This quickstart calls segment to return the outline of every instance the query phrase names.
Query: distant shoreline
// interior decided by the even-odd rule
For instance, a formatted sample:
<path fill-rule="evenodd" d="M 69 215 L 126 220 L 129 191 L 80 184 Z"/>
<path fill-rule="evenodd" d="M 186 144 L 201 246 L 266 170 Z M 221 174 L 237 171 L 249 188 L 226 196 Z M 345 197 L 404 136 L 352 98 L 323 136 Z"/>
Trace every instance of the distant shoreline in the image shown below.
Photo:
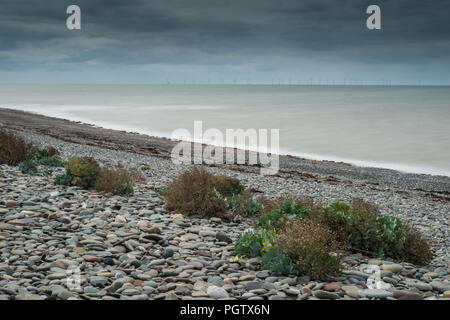
<path fill-rule="evenodd" d="M 0 125 L 16 131 L 29 131 L 50 136 L 67 142 L 71 142 L 130 152 L 169 158 L 171 149 L 177 142 L 167 138 L 104 128 L 96 125 L 41 115 L 41 114 L 4 108 L 0 108 Z M 309 175 L 315 179 L 326 179 L 331 176 L 339 181 L 359 181 L 364 183 L 383 184 L 407 190 L 423 190 L 427 192 L 433 192 L 450 199 L 450 177 L 426 174 L 407 173 L 389 169 L 374 167 L 360 167 L 349 163 L 326 160 L 313 160 L 291 155 L 280 155 L 280 174 L 304 174 Z M 250 170 L 256 170 L 245 165 L 235 165 Z"/>

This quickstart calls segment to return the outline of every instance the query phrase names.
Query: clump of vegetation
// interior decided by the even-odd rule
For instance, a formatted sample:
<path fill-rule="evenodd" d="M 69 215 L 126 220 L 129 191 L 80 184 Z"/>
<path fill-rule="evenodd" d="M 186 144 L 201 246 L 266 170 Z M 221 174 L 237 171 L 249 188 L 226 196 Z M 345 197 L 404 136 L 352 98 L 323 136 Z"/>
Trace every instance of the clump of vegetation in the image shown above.
<path fill-rule="evenodd" d="M 111 193 L 115 195 L 130 195 L 134 194 L 134 187 L 137 181 L 142 180 L 142 176 L 138 171 L 123 168 L 107 169 L 103 168 L 97 176 L 95 186 L 95 190 L 101 192 L 106 192 Z"/>
<path fill-rule="evenodd" d="M 164 191 L 163 195 L 166 201 L 166 205 L 169 210 L 176 210 L 183 214 L 190 215 L 229 217 L 228 209 L 233 204 L 227 204 L 229 198 L 235 200 L 230 200 L 230 203 L 237 199 L 236 196 L 242 194 L 244 187 L 240 185 L 239 180 L 223 176 L 215 176 L 210 173 L 201 167 L 195 167 L 192 169 L 184 172 L 172 181 L 172 182 Z"/>
<path fill-rule="evenodd" d="M 275 246 L 268 249 L 266 253 L 262 257 L 261 265 L 262 269 L 270 271 L 272 276 L 281 276 L 298 275 L 298 270 L 297 265 L 293 263 L 291 259 L 287 257 L 284 253 Z"/>
<path fill-rule="evenodd" d="M 53 167 L 64 167 L 65 163 L 59 156 L 55 155 L 47 157 L 46 157 L 39 160 L 39 162 L 41 165 Z"/>
<path fill-rule="evenodd" d="M 214 176 L 202 168 L 196 167 L 181 174 L 168 186 L 160 190 L 166 201 L 168 210 L 176 210 L 184 214 L 191 215 L 231 217 L 239 215 L 248 217 L 259 216 L 257 221 L 259 228 L 241 235 L 235 244 L 235 255 L 249 257 L 262 256 L 268 269 L 278 274 L 285 273 L 292 268 L 287 259 L 297 266 L 301 273 L 320 278 L 339 273 L 339 259 L 331 254 L 337 250 L 359 252 L 370 256 L 383 258 L 388 257 L 404 260 L 414 263 L 427 263 L 432 257 L 431 250 L 425 238 L 406 225 L 402 220 L 392 216 L 380 215 L 377 206 L 360 199 L 354 199 L 350 205 L 342 202 L 335 202 L 328 206 L 316 205 L 312 199 L 282 198 L 273 200 L 262 197 L 254 198 L 252 193 L 243 187 L 237 179 L 221 176 Z M 274 257 L 287 264 L 284 271 Z M 279 239 L 278 251 L 269 250 L 276 248 L 278 235 Z M 286 259 L 282 259 L 281 254 L 285 255 Z M 264 257 L 270 251 L 270 256 Z"/>
<path fill-rule="evenodd" d="M 227 198 L 227 205 L 229 212 L 235 215 L 246 216 L 251 217 L 256 216 L 264 209 L 263 205 L 253 198 L 252 194 L 249 190 L 245 190 L 238 194 L 234 194 Z"/>
<path fill-rule="evenodd" d="M 431 260 L 432 254 L 427 241 L 418 233 L 413 230 L 408 226 L 399 218 L 387 215 L 381 216 L 376 206 L 360 199 L 354 199 L 350 206 L 343 203 L 335 203 L 321 212 L 318 221 L 333 230 L 337 232 L 339 241 L 351 251 L 361 252 L 365 254 L 381 258 L 385 257 L 389 257 L 410 262 L 423 264 Z M 423 254 L 417 254 L 419 246 Z M 419 255 L 423 257 L 421 259 L 415 258 Z M 412 234 L 414 234 L 415 240 L 412 239 Z"/>
<path fill-rule="evenodd" d="M 170 190 L 170 187 L 168 186 L 164 186 L 158 189 L 158 193 L 159 195 L 164 196 L 165 193 L 169 190 Z"/>
<path fill-rule="evenodd" d="M 56 175 L 54 182 L 56 185 L 77 186 L 86 189 L 96 188 L 95 191 L 111 193 L 115 195 L 130 195 L 134 194 L 134 187 L 137 182 L 145 181 L 145 179 L 141 173 L 137 170 L 128 169 L 119 163 L 112 169 L 100 167 L 97 161 L 92 158 L 86 157 L 76 157 L 70 158 L 65 166 L 66 172 L 57 176 Z"/>
<path fill-rule="evenodd" d="M 72 182 L 75 177 L 75 176 L 66 171 L 65 173 L 58 175 L 55 177 L 54 182 L 55 185 L 60 185 L 71 186 L 72 184 Z"/>
<path fill-rule="evenodd" d="M 57 149 L 51 147 L 44 149 L 35 149 L 34 147 L 27 157 L 27 159 L 19 163 L 18 166 L 19 170 L 23 173 L 33 175 L 38 174 L 38 166 L 40 165 L 54 167 L 63 167 L 65 163 L 61 159 L 58 155 Z M 50 171 L 46 169 L 40 174 L 49 175 Z"/>
<path fill-rule="evenodd" d="M 290 199 L 286 199 L 282 205 L 279 208 L 261 216 L 258 221 L 258 224 L 262 227 L 266 229 L 278 229 L 285 225 L 289 220 L 296 217 L 301 218 L 309 217 L 310 210 L 298 202 L 294 200 Z"/>
<path fill-rule="evenodd" d="M 224 216 L 226 213 L 226 204 L 224 200 L 214 188 L 214 176 L 202 168 L 196 167 L 192 169 L 184 172 L 172 181 L 164 193 L 164 197 L 166 201 L 166 205 L 169 210 L 176 210 L 183 214 L 189 215 L 212 216 Z"/>
<path fill-rule="evenodd" d="M 237 195 L 242 193 L 244 191 L 245 187 L 241 185 L 239 180 L 231 177 L 217 175 L 213 175 L 212 178 L 212 183 L 215 190 L 223 197 L 232 197 L 233 195 Z"/>
<path fill-rule="evenodd" d="M 259 228 L 239 235 L 235 245 L 234 254 L 239 256 L 254 257 L 260 256 L 264 253 L 264 249 L 272 247 L 276 239 L 276 235 L 274 231 L 267 230 Z"/>
<path fill-rule="evenodd" d="M 166 203 L 166 207 L 170 210 L 175 210 L 183 214 L 189 215 L 212 216 L 219 216 L 223 218 L 232 218 L 238 216 L 246 217 L 259 215 L 263 209 L 263 205 L 253 198 L 253 194 L 242 185 L 239 180 L 231 177 L 216 175 L 211 174 L 202 167 L 195 167 L 192 169 L 184 172 L 174 179 L 171 184 L 166 187 L 160 189 L 159 193 L 164 196 Z"/>
<path fill-rule="evenodd" d="M 433 254 L 429 244 L 426 240 L 420 233 L 408 226 L 406 226 L 405 236 L 404 241 L 404 260 L 412 263 L 422 265 L 427 263 L 432 260 Z"/>
<path fill-rule="evenodd" d="M 417 240 L 416 247 L 420 245 L 423 251 L 423 259 L 414 258 L 418 254 L 411 254 L 417 250 L 412 248 L 413 239 L 410 235 L 413 231 L 401 219 L 387 215 L 381 216 L 377 207 L 373 204 L 360 199 L 354 199 L 350 205 L 342 202 L 336 202 L 327 207 L 317 206 L 296 200 L 288 199 L 283 205 L 269 213 L 261 216 L 258 221 L 260 226 L 270 229 L 281 229 L 293 218 L 299 218 L 311 220 L 333 231 L 341 248 L 351 251 L 361 252 L 367 255 L 381 258 L 386 257 L 414 262 L 427 263 L 432 255 L 427 241 L 420 234 L 415 233 Z"/>
<path fill-rule="evenodd" d="M 376 205 L 372 203 L 359 198 L 353 198 L 349 208 L 345 203 L 345 209 L 346 211 L 350 210 L 355 212 L 360 211 L 364 211 L 369 212 L 373 214 L 379 214 L 379 210 L 377 206 Z"/>
<path fill-rule="evenodd" d="M 328 207 L 315 206 L 310 209 L 310 219 L 320 224 L 325 226 L 329 229 L 335 232 L 337 239 L 342 245 L 342 247 L 347 247 L 348 239 L 348 218 L 347 214 L 349 209 L 348 205 L 344 203 L 337 202 L 332 204 Z"/>
<path fill-rule="evenodd" d="M 18 165 L 18 169 L 23 173 L 32 175 L 37 174 L 38 170 L 38 163 L 36 160 L 32 159 L 29 159 L 22 162 Z"/>
<path fill-rule="evenodd" d="M 330 276 L 334 276 L 338 274 L 340 270 L 340 262 L 337 255 L 333 256 L 339 249 L 339 245 L 336 239 L 336 235 L 327 228 L 320 224 L 311 220 L 295 218 L 281 230 L 279 236 L 277 243 L 280 250 L 295 263 L 299 272 L 317 279 L 325 279 Z"/>
<path fill-rule="evenodd" d="M 53 147 L 49 147 L 42 149 L 38 149 L 33 156 L 34 161 L 35 160 L 41 165 L 53 167 L 64 167 L 65 163 L 59 156 L 59 152 Z"/>
<path fill-rule="evenodd" d="M 24 161 L 31 159 L 32 155 L 35 151 L 34 145 L 27 142 L 21 137 L 6 131 L 0 129 L 0 164 L 5 164 L 15 166 Z"/>
<path fill-rule="evenodd" d="M 379 214 L 378 208 L 374 205 L 359 199 L 354 199 L 350 205 L 342 202 L 336 202 L 326 207 L 314 205 L 313 201 L 307 201 L 290 198 L 270 200 L 264 199 L 260 203 L 259 211 L 264 213 L 258 219 L 259 228 L 245 233 L 238 237 L 235 247 L 234 255 L 250 257 L 262 256 L 262 268 L 269 270 L 273 275 L 285 275 L 299 273 L 319 279 L 323 279 L 338 274 L 340 269 L 339 254 L 345 252 L 361 252 L 367 255 L 380 258 L 389 257 L 417 264 L 424 264 L 430 261 L 433 256 L 427 240 L 420 234 L 400 219 L 392 216 Z M 262 203 L 266 203 L 272 209 L 275 203 L 279 206 L 267 213 Z"/>
<path fill-rule="evenodd" d="M 65 185 L 69 186 L 74 185 L 86 189 L 94 187 L 96 182 L 97 177 L 100 172 L 100 167 L 98 163 L 93 158 L 83 157 L 73 157 L 75 158 L 70 158 L 68 162 L 65 166 L 66 172 L 62 174 L 55 177 L 55 184 L 60 185 Z"/>
<path fill-rule="evenodd" d="M 94 187 L 96 182 L 97 177 L 100 172 L 100 167 L 97 161 L 92 158 L 88 157 L 75 157 L 70 159 L 65 167 L 68 174 L 74 177 L 71 182 L 72 185 L 77 186 L 81 188 L 88 189 Z"/>

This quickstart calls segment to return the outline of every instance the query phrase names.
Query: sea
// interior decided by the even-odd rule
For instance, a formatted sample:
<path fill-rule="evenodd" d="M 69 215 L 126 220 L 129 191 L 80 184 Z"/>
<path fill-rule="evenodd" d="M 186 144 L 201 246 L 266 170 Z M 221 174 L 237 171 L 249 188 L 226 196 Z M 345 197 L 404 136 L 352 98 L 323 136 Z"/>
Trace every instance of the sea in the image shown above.
<path fill-rule="evenodd" d="M 202 121 L 203 129 L 215 128 L 225 133 L 226 129 L 268 129 L 279 129 L 279 153 L 317 160 L 327 160 L 350 163 L 357 166 L 387 168 L 406 172 L 450 176 L 450 86 L 408 86 L 268 85 L 0 85 L 0 107 L 28 111 L 49 116 L 84 122 L 107 128 L 123 130 L 162 137 L 170 137 L 175 130 L 183 128 L 193 133 L 195 121 Z M 248 149 L 252 150 L 254 146 L 249 145 Z"/>

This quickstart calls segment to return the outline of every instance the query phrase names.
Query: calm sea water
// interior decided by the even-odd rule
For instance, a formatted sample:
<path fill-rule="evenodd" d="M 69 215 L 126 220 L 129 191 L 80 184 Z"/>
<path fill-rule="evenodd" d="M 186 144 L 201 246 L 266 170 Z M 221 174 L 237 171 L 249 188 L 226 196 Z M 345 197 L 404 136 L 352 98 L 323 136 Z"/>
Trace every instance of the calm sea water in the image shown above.
<path fill-rule="evenodd" d="M 202 120 L 204 128 L 233 129 L 243 128 L 268 129 L 280 129 L 280 153 L 296 155 L 312 159 L 342 161 L 361 166 L 390 168 L 407 172 L 437 174 L 450 176 L 450 87 L 419 87 L 333 86 L 211 86 L 97 85 L 4 85 L 0 87 L 0 107 L 4 107 L 36 112 L 41 114 L 82 121 L 110 128 L 169 137 L 174 129 L 183 128 L 193 131 L 194 120 Z"/>

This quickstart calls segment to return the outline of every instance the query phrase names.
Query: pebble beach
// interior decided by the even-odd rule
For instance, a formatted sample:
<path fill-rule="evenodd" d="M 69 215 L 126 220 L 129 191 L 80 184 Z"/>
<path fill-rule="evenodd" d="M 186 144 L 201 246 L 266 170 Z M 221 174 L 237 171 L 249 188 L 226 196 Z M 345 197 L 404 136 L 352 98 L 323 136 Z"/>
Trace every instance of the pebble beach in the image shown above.
<path fill-rule="evenodd" d="M 450 177 L 408 174 L 386 169 L 364 168 L 328 161 L 315 161 L 286 156 L 281 156 L 279 173 L 274 176 L 261 176 L 257 167 L 244 165 L 207 166 L 207 170 L 213 173 L 235 177 L 254 192 L 273 198 L 288 195 L 311 197 L 323 204 L 360 198 L 376 204 L 382 213 L 401 218 L 413 226 L 429 240 L 435 257 L 429 265 L 419 266 L 399 261 L 375 259 L 356 254 L 345 257 L 342 274 L 328 282 L 315 281 L 306 276 L 274 277 L 260 267 L 260 258 L 239 261 L 233 257 L 234 242 L 239 234 L 254 226 L 254 220 L 224 221 L 219 218 L 198 218 L 168 211 L 158 190 L 192 165 L 173 163 L 169 156 L 173 142 L 164 139 L 94 127 L 89 125 L 0 108 L 0 125 L 38 146 L 54 146 L 65 160 L 76 155 L 93 157 L 103 165 L 112 166 L 120 163 L 129 168 L 148 168 L 143 173 L 147 180 L 136 186 L 134 195 L 128 197 L 112 196 L 72 187 L 54 185 L 53 178 L 64 169 L 55 169 L 47 176 L 32 176 L 21 173 L 16 167 L 0 165 L 0 300 L 38 300 L 51 299 L 74 300 L 96 299 L 109 300 L 187 300 L 208 299 L 273 300 L 362 299 L 437 300 L 450 299 L 450 262 L 449 245 Z M 383 280 L 383 288 L 368 288 L 368 282 L 374 269 L 378 270 L 378 280 Z"/>

